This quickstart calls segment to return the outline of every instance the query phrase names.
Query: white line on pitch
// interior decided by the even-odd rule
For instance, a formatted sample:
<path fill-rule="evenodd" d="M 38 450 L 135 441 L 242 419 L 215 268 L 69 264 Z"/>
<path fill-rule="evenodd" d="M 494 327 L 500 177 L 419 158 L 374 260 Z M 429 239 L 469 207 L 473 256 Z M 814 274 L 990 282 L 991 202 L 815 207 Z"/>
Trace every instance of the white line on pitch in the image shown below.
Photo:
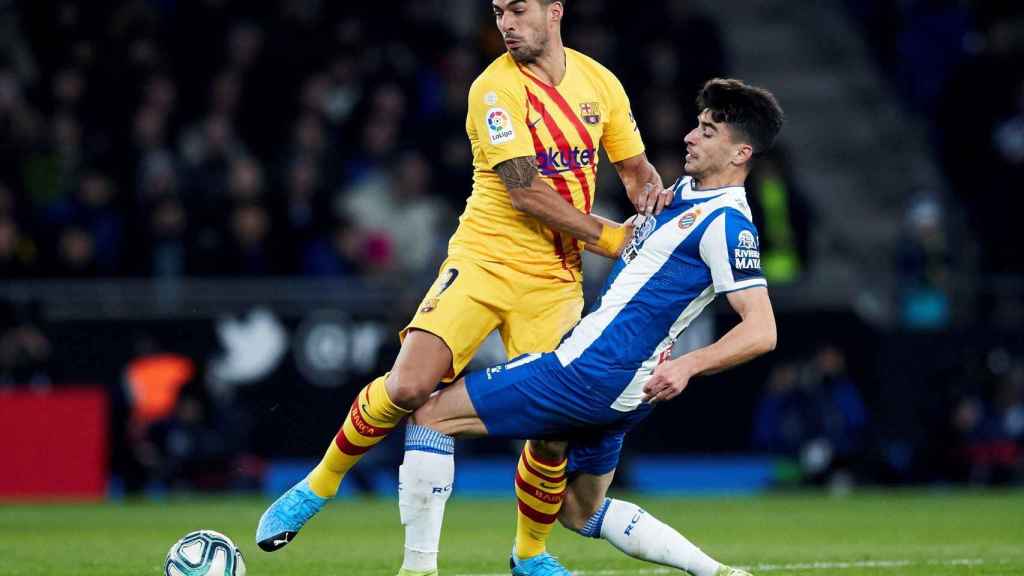
<path fill-rule="evenodd" d="M 984 559 L 951 559 L 949 560 L 915 561 L 905 560 L 875 560 L 840 562 L 820 562 L 781 564 L 760 564 L 752 566 L 737 566 L 755 572 L 794 571 L 840 570 L 866 568 L 879 568 L 883 569 L 898 568 L 918 565 L 941 566 L 969 566 L 985 564 Z M 572 572 L 576 576 L 613 576 L 621 574 L 642 575 L 679 574 L 679 570 L 664 568 L 651 568 L 649 569 L 622 569 L 588 570 Z M 492 574 L 460 574 L 456 576 L 507 576 L 507 573 L 494 573 Z"/>

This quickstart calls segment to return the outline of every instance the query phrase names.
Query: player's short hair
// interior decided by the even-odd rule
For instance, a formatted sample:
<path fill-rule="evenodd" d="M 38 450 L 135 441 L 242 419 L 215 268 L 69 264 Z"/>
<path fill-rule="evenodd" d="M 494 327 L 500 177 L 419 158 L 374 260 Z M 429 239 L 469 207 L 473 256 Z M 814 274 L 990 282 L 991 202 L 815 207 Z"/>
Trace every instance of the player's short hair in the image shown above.
<path fill-rule="evenodd" d="M 772 147 L 784 121 L 784 113 L 774 95 L 766 89 L 748 85 L 739 80 L 731 79 L 713 78 L 705 83 L 697 98 L 697 107 L 698 111 L 709 110 L 714 121 L 728 124 L 742 135 L 751 145 L 755 155 L 763 153 Z"/>

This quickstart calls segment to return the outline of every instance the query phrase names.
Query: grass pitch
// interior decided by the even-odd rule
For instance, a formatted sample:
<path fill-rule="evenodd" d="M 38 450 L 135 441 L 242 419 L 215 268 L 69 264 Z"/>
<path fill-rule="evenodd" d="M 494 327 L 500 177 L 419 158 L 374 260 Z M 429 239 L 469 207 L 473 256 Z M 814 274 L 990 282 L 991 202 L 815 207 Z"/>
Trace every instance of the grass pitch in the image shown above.
<path fill-rule="evenodd" d="M 866 493 L 838 499 L 818 494 L 775 495 L 752 497 L 662 499 L 625 495 L 676 528 L 719 560 L 748 567 L 756 574 L 933 576 L 1024 574 L 1024 492 L 935 492 Z M 196 498 L 149 502 L 89 505 L 35 505 L 5 504 L 0 507 L 0 574 L 7 576 L 160 576 L 163 557 L 170 545 L 188 531 L 205 528 L 224 532 L 242 548 L 251 576 L 393 576 L 401 564 L 402 537 L 395 500 L 346 500 L 334 502 L 309 524 L 290 546 L 273 554 L 261 552 L 253 542 L 255 525 L 267 502 L 262 500 Z M 507 575 L 507 558 L 514 532 L 514 501 L 474 500 L 455 496 L 449 502 L 440 562 L 442 575 Z M 682 574 L 628 558 L 603 541 L 586 539 L 557 527 L 549 547 L 572 570 L 584 575 Z"/>

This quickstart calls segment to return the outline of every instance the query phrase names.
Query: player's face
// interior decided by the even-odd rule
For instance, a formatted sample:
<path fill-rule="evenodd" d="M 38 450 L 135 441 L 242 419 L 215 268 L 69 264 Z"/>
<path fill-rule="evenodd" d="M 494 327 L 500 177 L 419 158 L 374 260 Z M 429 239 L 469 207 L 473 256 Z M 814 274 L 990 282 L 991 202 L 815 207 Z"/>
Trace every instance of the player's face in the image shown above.
<path fill-rule="evenodd" d="M 698 115 L 698 125 L 683 138 L 686 145 L 686 153 L 684 165 L 684 171 L 689 175 L 699 180 L 710 175 L 716 174 L 726 170 L 736 157 L 737 149 L 742 144 L 734 140 L 732 131 L 727 124 L 721 123 L 715 121 L 710 110 L 706 109 Z"/>
<path fill-rule="evenodd" d="M 535 61 L 544 51 L 548 44 L 548 35 L 549 7 L 541 0 L 494 0 L 492 4 L 497 26 L 503 37 L 508 51 L 517 62 L 527 64 Z"/>

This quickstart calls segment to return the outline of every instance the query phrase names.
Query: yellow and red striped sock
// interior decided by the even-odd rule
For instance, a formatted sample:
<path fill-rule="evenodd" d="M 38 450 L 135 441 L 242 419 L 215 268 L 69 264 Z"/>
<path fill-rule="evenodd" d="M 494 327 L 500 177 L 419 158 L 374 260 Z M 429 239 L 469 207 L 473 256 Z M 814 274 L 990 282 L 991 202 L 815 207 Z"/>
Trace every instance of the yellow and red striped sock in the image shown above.
<path fill-rule="evenodd" d="M 385 438 L 410 411 L 400 408 L 392 402 L 387 392 L 385 384 L 387 378 L 386 374 L 364 387 L 356 397 L 343 424 L 320 462 L 308 476 L 310 487 L 314 493 L 323 498 L 333 497 L 337 492 L 343 477 L 361 458 L 370 449 Z"/>
<path fill-rule="evenodd" d="M 515 482 L 518 508 L 515 552 L 520 559 L 527 559 L 543 553 L 546 549 L 546 541 L 556 522 L 566 490 L 566 457 L 556 461 L 542 459 L 534 454 L 528 441 L 519 460 Z"/>

